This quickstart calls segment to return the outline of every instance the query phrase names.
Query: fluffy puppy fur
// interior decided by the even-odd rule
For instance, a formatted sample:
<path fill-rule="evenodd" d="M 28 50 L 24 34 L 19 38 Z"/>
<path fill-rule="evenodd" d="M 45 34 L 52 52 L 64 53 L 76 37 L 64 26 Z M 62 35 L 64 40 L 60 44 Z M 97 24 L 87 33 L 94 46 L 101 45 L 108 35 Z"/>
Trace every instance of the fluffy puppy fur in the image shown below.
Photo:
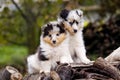
<path fill-rule="evenodd" d="M 27 58 L 28 66 L 28 72 L 31 73 L 42 71 L 46 72 L 50 72 L 50 69 L 55 66 L 57 61 L 61 63 L 72 63 L 73 61 L 69 51 L 68 45 L 69 47 L 68 41 L 69 43 L 69 39 L 68 35 L 64 29 L 63 25 L 58 23 L 57 21 L 52 21 L 54 22 L 51 22 L 47 24 L 42 27 L 42 33 L 40 39 L 41 40 L 40 43 L 40 47 L 37 52 L 33 55 L 32 55 Z"/>
<path fill-rule="evenodd" d="M 70 42 L 69 48 L 71 55 L 74 61 L 74 62 L 78 63 L 79 62 L 84 63 L 86 64 L 90 62 L 91 61 L 87 58 L 86 53 L 86 51 L 83 38 L 83 31 L 82 33 L 84 25 L 83 13 L 82 11 L 77 9 L 69 11 L 69 10 L 64 9 L 64 10 L 61 11 L 58 17 L 58 21 L 63 23 L 66 30 L 68 30 L 68 31 L 70 34 L 70 39 L 69 44 Z"/>
<path fill-rule="evenodd" d="M 116 61 L 120 61 L 120 47 L 117 48 L 117 49 L 113 51 L 110 55 L 105 58 L 105 60 L 111 62 Z"/>

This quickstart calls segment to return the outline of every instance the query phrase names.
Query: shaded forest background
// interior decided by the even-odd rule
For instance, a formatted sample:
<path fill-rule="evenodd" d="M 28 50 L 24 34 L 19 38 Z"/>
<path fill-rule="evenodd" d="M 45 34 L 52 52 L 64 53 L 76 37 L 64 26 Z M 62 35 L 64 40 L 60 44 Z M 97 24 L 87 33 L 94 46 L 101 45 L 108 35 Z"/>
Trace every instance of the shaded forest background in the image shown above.
<path fill-rule="evenodd" d="M 39 45 L 40 40 L 41 26 L 52 20 L 56 20 L 58 15 L 61 10 L 65 8 L 70 9 L 80 9 L 84 11 L 85 21 L 84 36 L 85 44 L 87 51 L 87 56 L 92 60 L 96 59 L 99 56 L 105 57 L 106 56 L 119 46 L 120 46 L 120 1 L 118 0 L 68 0 L 0 0 L 0 59 L 0 67 L 2 67 L 6 65 L 12 65 L 18 67 L 21 71 L 25 70 L 26 64 L 26 58 L 29 54 L 33 54 L 36 50 Z"/>

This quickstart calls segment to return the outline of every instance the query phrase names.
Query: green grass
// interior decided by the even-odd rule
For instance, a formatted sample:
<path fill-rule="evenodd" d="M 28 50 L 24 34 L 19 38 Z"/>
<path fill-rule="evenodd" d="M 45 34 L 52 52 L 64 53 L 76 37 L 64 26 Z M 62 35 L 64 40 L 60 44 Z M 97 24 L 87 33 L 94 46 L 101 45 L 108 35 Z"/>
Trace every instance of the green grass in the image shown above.
<path fill-rule="evenodd" d="M 0 66 L 9 65 L 19 64 L 23 64 L 23 61 L 24 63 L 26 58 L 28 51 L 27 53 L 27 48 L 22 46 L 8 45 L 6 46 L 0 46 Z"/>
<path fill-rule="evenodd" d="M 98 54 L 89 54 L 88 56 L 90 60 L 94 60 L 93 61 L 97 59 L 99 56 Z"/>

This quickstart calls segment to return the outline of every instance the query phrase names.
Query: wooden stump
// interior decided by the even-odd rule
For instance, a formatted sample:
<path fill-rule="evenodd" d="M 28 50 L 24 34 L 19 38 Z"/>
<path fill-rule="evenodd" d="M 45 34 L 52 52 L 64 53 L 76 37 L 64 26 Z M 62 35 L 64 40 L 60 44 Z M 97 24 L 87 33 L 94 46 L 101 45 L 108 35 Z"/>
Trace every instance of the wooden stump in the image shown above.
<path fill-rule="evenodd" d="M 22 80 L 22 76 L 19 72 L 18 70 L 13 67 L 9 66 L 6 66 L 6 68 L 1 70 L 0 73 L 0 80 Z"/>

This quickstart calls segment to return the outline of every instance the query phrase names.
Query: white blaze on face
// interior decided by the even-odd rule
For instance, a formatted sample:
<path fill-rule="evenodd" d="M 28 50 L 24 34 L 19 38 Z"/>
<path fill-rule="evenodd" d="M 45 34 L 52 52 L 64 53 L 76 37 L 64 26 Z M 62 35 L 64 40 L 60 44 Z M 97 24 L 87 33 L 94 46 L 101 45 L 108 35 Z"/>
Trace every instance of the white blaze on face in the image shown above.
<path fill-rule="evenodd" d="M 53 31 L 55 32 L 59 32 L 60 30 L 57 26 L 53 26 Z"/>
<path fill-rule="evenodd" d="M 54 26 L 52 32 L 54 34 L 51 35 L 52 41 L 54 44 L 56 43 L 57 39 L 57 35 L 56 35 L 59 31 L 60 29 L 58 27 Z"/>
<path fill-rule="evenodd" d="M 77 30 L 83 27 L 84 25 L 83 12 L 80 10 L 76 10 L 78 9 L 70 11 L 70 13 L 69 13 L 67 18 L 69 26 L 70 26 L 71 26 L 71 28 L 74 30 L 72 31 Z M 74 20 L 78 22 L 78 23 L 75 22 L 71 25 L 70 24 L 70 22 L 73 22 Z"/>
<path fill-rule="evenodd" d="M 73 30 L 78 30 L 78 25 L 75 23 L 74 22 L 72 26 Z"/>
<path fill-rule="evenodd" d="M 53 34 L 51 35 L 52 39 L 52 43 L 54 43 L 55 44 L 57 39 L 56 34 Z"/>

